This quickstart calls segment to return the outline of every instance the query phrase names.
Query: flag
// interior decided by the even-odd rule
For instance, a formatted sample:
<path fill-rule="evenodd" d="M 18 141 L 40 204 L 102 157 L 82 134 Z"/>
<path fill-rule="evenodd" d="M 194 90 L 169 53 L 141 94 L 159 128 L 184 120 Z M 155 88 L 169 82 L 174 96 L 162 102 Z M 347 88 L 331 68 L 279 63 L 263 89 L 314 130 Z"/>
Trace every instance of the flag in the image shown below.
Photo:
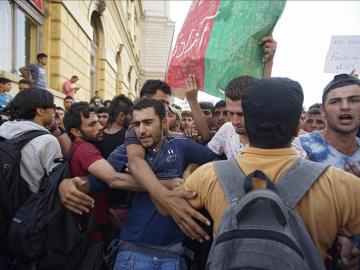
<path fill-rule="evenodd" d="M 173 89 L 184 89 L 184 79 L 190 74 L 195 74 L 199 89 L 223 99 L 223 90 L 230 80 L 241 75 L 248 75 L 258 78 L 263 77 L 263 56 L 262 49 L 259 43 L 261 39 L 271 33 L 285 6 L 285 0 L 231 0 L 194 0 L 191 6 L 169 59 L 166 80 Z"/>

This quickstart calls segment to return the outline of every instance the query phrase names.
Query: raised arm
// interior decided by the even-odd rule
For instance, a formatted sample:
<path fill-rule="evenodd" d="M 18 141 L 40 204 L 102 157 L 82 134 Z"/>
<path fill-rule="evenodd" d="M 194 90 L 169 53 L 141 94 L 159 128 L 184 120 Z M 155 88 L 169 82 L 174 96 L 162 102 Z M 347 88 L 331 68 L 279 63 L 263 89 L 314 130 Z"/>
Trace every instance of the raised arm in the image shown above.
<path fill-rule="evenodd" d="M 277 42 L 275 41 L 271 35 L 264 37 L 261 41 L 261 45 L 263 49 L 264 70 L 264 77 L 271 77 L 273 63 L 273 59 L 277 48 Z"/>
<path fill-rule="evenodd" d="M 24 66 L 24 67 L 19 68 L 19 71 L 23 76 L 25 78 L 32 81 L 32 77 L 30 71 L 28 67 Z"/>
<path fill-rule="evenodd" d="M 197 99 L 197 95 L 198 91 L 197 86 L 195 75 L 191 75 L 186 79 L 185 80 L 185 87 L 186 97 L 189 103 L 192 113 L 196 128 L 200 136 L 202 141 L 207 142 L 211 137 L 210 129 L 209 128 L 205 119 L 203 115 Z"/>

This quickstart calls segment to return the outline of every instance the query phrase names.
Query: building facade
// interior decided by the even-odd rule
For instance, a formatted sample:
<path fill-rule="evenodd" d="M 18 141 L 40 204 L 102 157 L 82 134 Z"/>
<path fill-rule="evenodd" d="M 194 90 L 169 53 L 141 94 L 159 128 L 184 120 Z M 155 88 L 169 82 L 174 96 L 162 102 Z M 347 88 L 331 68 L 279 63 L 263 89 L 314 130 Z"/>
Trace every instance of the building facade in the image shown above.
<path fill-rule="evenodd" d="M 17 72 L 18 68 L 30 63 L 36 63 L 36 53 L 41 52 L 48 54 L 47 77 L 50 91 L 54 93 L 57 98 L 56 103 L 60 105 L 64 96 L 62 92 L 62 84 L 73 75 L 79 76 L 78 85 L 80 89 L 76 95 L 78 100 L 89 101 L 97 89 L 103 99 L 110 99 L 116 95 L 122 93 L 133 99 L 139 93 L 141 69 L 140 62 L 140 39 L 143 14 L 142 1 L 138 0 L 107 1 L 103 0 L 76 1 L 70 0 L 6 0 L 0 2 L 0 14 L 1 36 L 6 38 L 0 40 L 0 76 L 5 76 L 16 82 L 20 79 Z M 13 92 L 17 92 L 15 86 Z"/>
<path fill-rule="evenodd" d="M 175 23 L 169 19 L 169 1 L 163 0 L 159 0 L 155 1 L 143 1 L 142 3 L 144 12 L 144 16 L 141 29 L 141 54 L 140 61 L 142 69 L 141 79 L 141 86 L 147 79 L 157 79 L 164 80 L 169 56 L 175 28 Z"/>

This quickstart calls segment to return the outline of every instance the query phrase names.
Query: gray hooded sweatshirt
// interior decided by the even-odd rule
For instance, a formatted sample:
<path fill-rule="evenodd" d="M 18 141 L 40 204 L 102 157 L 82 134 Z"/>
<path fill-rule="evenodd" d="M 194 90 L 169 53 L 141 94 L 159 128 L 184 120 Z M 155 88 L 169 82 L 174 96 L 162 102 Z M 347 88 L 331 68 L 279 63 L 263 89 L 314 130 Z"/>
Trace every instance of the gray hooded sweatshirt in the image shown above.
<path fill-rule="evenodd" d="M 35 138 L 24 146 L 21 152 L 20 171 L 21 175 L 28 184 L 31 191 L 35 193 L 39 190 L 42 177 L 50 172 L 55 167 L 54 159 L 62 157 L 61 149 L 58 141 L 54 136 L 49 133 Z M 35 130 L 48 131 L 46 128 L 32 121 L 8 121 L 0 126 L 0 137 L 7 139 L 12 139 L 29 131 Z"/>

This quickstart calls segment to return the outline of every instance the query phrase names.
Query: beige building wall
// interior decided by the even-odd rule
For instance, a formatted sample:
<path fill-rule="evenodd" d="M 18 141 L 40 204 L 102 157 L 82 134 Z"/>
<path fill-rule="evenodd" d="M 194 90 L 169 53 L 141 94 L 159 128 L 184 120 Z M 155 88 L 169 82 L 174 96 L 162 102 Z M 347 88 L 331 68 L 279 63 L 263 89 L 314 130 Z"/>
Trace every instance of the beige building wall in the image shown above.
<path fill-rule="evenodd" d="M 94 94 L 94 90 L 99 90 L 102 99 L 111 99 L 116 95 L 123 93 L 134 99 L 138 94 L 141 71 L 140 64 L 140 44 L 141 26 L 143 15 L 142 0 L 134 0 L 109 1 L 101 0 L 86 0 L 82 1 L 66 0 L 50 0 L 44 2 L 44 16 L 41 31 L 39 51 L 46 53 L 48 57 L 47 71 L 49 90 L 56 95 L 56 105 L 62 105 L 63 94 L 62 89 L 63 83 L 73 75 L 77 75 L 80 79 L 77 84 L 80 88 L 76 95 L 77 100 L 88 101 Z M 92 63 L 91 58 L 92 46 L 97 43 L 96 56 L 94 60 L 96 74 L 92 85 L 91 69 Z M 20 77 L 7 73 L 15 83 Z M 12 93 L 16 94 L 17 90 L 15 86 Z M 97 42 L 93 37 L 96 32 Z"/>
<path fill-rule="evenodd" d="M 140 65 L 139 61 L 140 51 L 139 41 L 142 11 L 141 1 L 106 1 L 102 0 L 84 1 L 69 1 L 49 1 L 48 6 L 49 14 L 45 21 L 44 28 L 44 51 L 49 54 L 48 74 L 51 88 L 61 91 L 63 83 L 73 75 L 78 75 L 80 79 L 78 83 L 80 87 L 76 97 L 80 100 L 89 100 L 94 95 L 93 90 L 99 90 L 102 99 L 112 99 L 115 95 L 123 93 L 133 98 L 137 95 L 136 81 L 140 76 Z M 95 42 L 97 46 L 95 59 L 96 67 L 96 73 L 93 88 L 91 82 L 91 48 Z M 97 40 L 93 40 L 95 31 Z"/>
<path fill-rule="evenodd" d="M 157 79 L 164 80 L 174 32 L 176 24 L 169 19 L 169 1 L 163 0 L 148 0 L 143 2 L 144 18 L 141 29 L 141 54 L 140 61 L 142 68 L 142 72 L 140 84 L 142 85 L 147 79 Z"/>

